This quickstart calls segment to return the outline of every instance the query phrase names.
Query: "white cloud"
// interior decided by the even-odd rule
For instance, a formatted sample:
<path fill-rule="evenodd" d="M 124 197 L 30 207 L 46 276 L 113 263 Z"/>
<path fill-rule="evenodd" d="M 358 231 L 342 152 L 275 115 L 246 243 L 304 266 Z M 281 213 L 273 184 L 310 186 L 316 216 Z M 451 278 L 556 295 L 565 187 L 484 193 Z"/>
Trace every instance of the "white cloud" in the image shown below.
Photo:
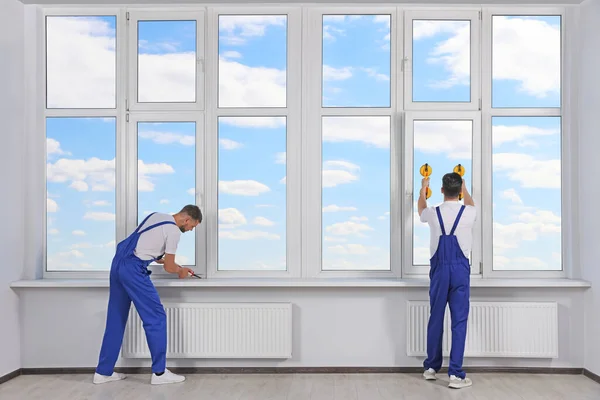
<path fill-rule="evenodd" d="M 561 228 L 561 218 L 552 212 L 544 210 L 537 210 L 534 212 L 522 212 L 514 218 L 518 222 L 506 224 L 494 222 L 493 227 L 493 232 L 494 254 L 502 254 L 506 251 L 512 251 L 520 247 L 523 241 L 536 241 L 541 234 L 560 234 Z"/>
<path fill-rule="evenodd" d="M 254 217 L 253 224 L 261 226 L 272 226 L 276 224 L 272 221 L 266 218 L 261 216 Z"/>
<path fill-rule="evenodd" d="M 500 255 L 493 255 L 493 261 L 494 269 L 516 269 L 521 270 L 525 269 L 532 270 L 545 270 L 549 269 L 548 264 L 544 261 L 538 258 L 534 257 L 521 256 L 513 257 L 508 257 Z"/>
<path fill-rule="evenodd" d="M 493 125 L 492 130 L 492 134 L 493 146 L 499 146 L 506 143 L 515 142 L 522 147 L 537 147 L 536 142 L 531 139 L 544 136 L 560 135 L 560 130 L 558 129 L 545 128 L 523 125 L 515 126 Z"/>
<path fill-rule="evenodd" d="M 88 191 L 88 187 L 89 188 L 87 183 L 83 181 L 73 181 L 69 187 L 75 190 L 83 192 Z"/>
<path fill-rule="evenodd" d="M 322 127 L 322 133 L 323 141 L 328 142 L 342 142 L 355 141 L 360 142 L 380 148 L 389 148 L 390 142 L 390 117 L 353 116 L 348 117 L 327 117 L 323 118 Z"/>
<path fill-rule="evenodd" d="M 196 192 L 195 193 L 195 188 L 191 188 L 186 191 L 187 193 L 187 194 L 195 196 Z"/>
<path fill-rule="evenodd" d="M 327 242 L 346 242 L 347 239 L 345 238 L 340 237 L 324 236 L 324 241 Z"/>
<path fill-rule="evenodd" d="M 249 240 L 256 239 L 279 240 L 280 236 L 276 234 L 260 231 L 251 231 L 239 230 L 227 231 L 221 230 L 223 231 L 219 231 L 219 238 L 225 239 L 236 240 Z"/>
<path fill-rule="evenodd" d="M 224 58 L 229 59 L 238 59 L 242 58 L 242 54 L 240 52 L 236 51 L 225 51 L 220 55 Z"/>
<path fill-rule="evenodd" d="M 514 188 L 510 188 L 502 192 L 502 198 L 504 198 L 510 200 L 511 202 L 519 205 L 523 205 L 523 201 L 522 200 Z"/>
<path fill-rule="evenodd" d="M 518 153 L 498 153 L 493 155 L 493 166 L 494 174 L 499 173 L 505 173 L 510 180 L 519 182 L 522 187 L 527 188 L 546 188 L 559 189 L 561 184 L 561 164 L 559 159 L 549 160 L 540 160 L 536 159 L 530 155 Z"/>
<path fill-rule="evenodd" d="M 342 245 L 331 246 L 327 248 L 333 253 L 339 254 L 358 255 L 365 255 L 369 253 L 369 249 L 361 244 L 346 244 Z"/>
<path fill-rule="evenodd" d="M 102 212 L 86 212 L 83 218 L 86 219 L 98 221 L 114 221 L 115 219 L 115 215 L 114 213 Z"/>
<path fill-rule="evenodd" d="M 47 163 L 47 181 L 57 183 L 64 183 L 71 181 L 71 187 L 79 191 L 84 191 L 88 189 L 88 185 L 92 186 L 92 191 L 105 191 L 114 190 L 115 178 L 115 160 L 104 160 L 94 157 L 87 160 L 61 158 L 54 163 Z"/>
<path fill-rule="evenodd" d="M 389 217 L 390 213 L 389 211 L 387 212 L 385 212 L 384 215 L 377 217 L 378 220 L 385 220 Z"/>
<path fill-rule="evenodd" d="M 351 219 L 349 220 L 354 221 L 358 221 L 356 222 L 364 221 L 368 221 L 368 217 L 364 216 L 359 217 L 355 216 L 353 216 L 349 218 Z"/>
<path fill-rule="evenodd" d="M 247 223 L 246 219 L 242 212 L 235 208 L 227 208 L 223 209 L 218 209 L 218 220 L 220 228 L 234 228 Z"/>
<path fill-rule="evenodd" d="M 353 182 L 360 178 L 354 172 L 360 170 L 359 166 L 350 162 L 341 160 L 329 160 L 324 162 L 322 173 L 322 187 L 327 188 L 334 187 L 341 184 L 345 184 Z"/>
<path fill-rule="evenodd" d="M 161 199 L 159 203 L 160 204 L 169 204 L 169 200 L 167 199 Z"/>
<path fill-rule="evenodd" d="M 56 235 L 59 234 L 59 230 L 57 229 L 50 229 L 49 231 L 48 229 L 48 234 L 52 235 Z"/>
<path fill-rule="evenodd" d="M 351 221 L 345 221 L 347 222 L 335 223 L 326 227 L 326 232 L 335 235 L 350 235 L 365 236 L 362 232 L 368 231 L 372 231 L 374 229 L 367 225 Z"/>
<path fill-rule="evenodd" d="M 246 43 L 249 38 L 265 36 L 268 26 L 274 26 L 285 27 L 287 22 L 286 16 L 278 15 L 219 15 L 219 41 L 229 45 L 241 45 Z"/>
<path fill-rule="evenodd" d="M 230 139 L 222 138 L 224 139 L 219 139 L 219 142 L 222 149 L 227 150 L 234 150 L 243 147 L 243 144 Z"/>
<path fill-rule="evenodd" d="M 322 212 L 332 212 L 351 211 L 356 211 L 357 209 L 356 207 L 348 206 L 340 206 L 333 204 L 323 207 Z"/>
<path fill-rule="evenodd" d="M 277 152 L 275 156 L 275 163 L 278 164 L 286 164 L 286 152 Z"/>
<path fill-rule="evenodd" d="M 50 213 L 54 213 L 58 211 L 59 209 L 57 202 L 55 200 L 48 198 L 47 199 L 47 212 Z"/>
<path fill-rule="evenodd" d="M 247 196 L 257 196 L 263 193 L 269 192 L 270 188 L 263 184 L 254 180 L 236 180 L 232 181 L 219 181 L 219 191 L 223 193 L 234 195 Z"/>
<path fill-rule="evenodd" d="M 335 259 L 323 258 L 323 269 L 328 270 L 336 270 L 357 271 L 372 270 L 370 271 L 381 270 L 390 270 L 390 264 L 389 259 L 385 260 L 366 260 L 363 262 L 359 262 L 351 261 L 347 259 Z"/>
<path fill-rule="evenodd" d="M 70 155 L 70 153 L 62 150 L 59 142 L 56 140 L 52 138 L 47 138 L 46 141 L 46 151 L 48 156 L 55 155 L 53 154 L 62 155 Z"/>
<path fill-rule="evenodd" d="M 352 77 L 352 67 L 345 67 L 337 68 L 326 65 L 323 65 L 323 70 L 322 72 L 323 76 L 323 80 L 328 81 L 335 81 L 346 80 Z"/>
<path fill-rule="evenodd" d="M 84 236 L 87 234 L 82 230 L 74 230 L 73 232 L 72 230 L 72 235 L 79 236 Z"/>
<path fill-rule="evenodd" d="M 340 168 L 345 169 L 350 171 L 354 171 L 361 170 L 359 166 L 353 163 L 347 161 L 339 160 L 329 160 L 324 162 L 324 167 L 325 169 L 332 168 Z"/>
<path fill-rule="evenodd" d="M 92 204 L 94 206 L 108 206 L 112 205 L 107 201 L 101 200 L 97 201 L 93 201 Z"/>
<path fill-rule="evenodd" d="M 444 154 L 450 159 L 466 159 L 470 160 L 472 157 L 472 122 L 468 120 L 442 121 L 432 120 L 426 121 L 422 120 L 418 120 L 414 122 L 414 146 L 415 150 L 428 154 Z"/>
<path fill-rule="evenodd" d="M 442 81 L 436 81 L 430 82 L 429 87 L 446 89 L 458 85 L 470 85 L 470 31 L 469 22 L 465 21 L 414 21 L 417 22 L 433 22 L 439 24 L 444 24 L 448 23 L 453 24 L 455 29 L 452 37 L 436 45 L 429 55 L 429 57 L 426 61 L 431 64 L 441 64 L 444 68 L 450 72 L 450 77 Z"/>
<path fill-rule="evenodd" d="M 185 135 L 176 133 L 155 131 L 141 131 L 137 134 L 140 138 L 152 140 L 155 144 L 169 144 L 178 143 L 185 146 L 195 146 L 195 137 L 191 135 Z"/>

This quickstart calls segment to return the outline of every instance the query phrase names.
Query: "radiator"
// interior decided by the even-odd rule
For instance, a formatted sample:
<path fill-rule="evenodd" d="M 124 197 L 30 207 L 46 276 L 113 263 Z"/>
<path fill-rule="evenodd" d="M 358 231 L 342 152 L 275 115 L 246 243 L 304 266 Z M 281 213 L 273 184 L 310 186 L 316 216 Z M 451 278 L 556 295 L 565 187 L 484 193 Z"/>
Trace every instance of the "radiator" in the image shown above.
<path fill-rule="evenodd" d="M 558 358 L 558 307 L 556 303 L 550 302 L 471 302 L 467 330 L 465 349 L 465 357 L 503 357 L 526 358 Z M 426 356 L 426 349 L 427 327 L 430 309 L 428 301 L 408 301 L 407 340 L 407 356 Z M 445 315 L 443 346 L 443 356 L 449 356 L 451 347 L 451 326 L 450 313 L 447 306 Z"/>
<path fill-rule="evenodd" d="M 292 348 L 292 305 L 288 303 L 176 303 L 164 305 L 167 318 L 167 358 L 291 358 Z M 126 358 L 150 358 L 142 322 L 136 310 L 132 304 L 122 347 L 122 356 Z"/>

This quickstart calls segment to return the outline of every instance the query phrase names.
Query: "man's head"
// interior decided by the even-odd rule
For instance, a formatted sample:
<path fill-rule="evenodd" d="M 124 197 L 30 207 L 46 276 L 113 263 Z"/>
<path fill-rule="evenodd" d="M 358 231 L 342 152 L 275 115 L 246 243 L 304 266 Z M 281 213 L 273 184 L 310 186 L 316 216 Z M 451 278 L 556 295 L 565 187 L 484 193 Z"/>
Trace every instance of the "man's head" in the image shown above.
<path fill-rule="evenodd" d="M 452 172 L 444 175 L 442 179 L 442 187 L 441 191 L 444 195 L 444 200 L 458 200 L 459 195 L 462 190 L 462 183 L 463 179 L 458 173 Z"/>
<path fill-rule="evenodd" d="M 185 232 L 193 230 L 202 220 L 202 214 L 198 206 L 194 205 L 185 205 L 178 213 L 174 215 L 175 221 L 181 232 Z"/>

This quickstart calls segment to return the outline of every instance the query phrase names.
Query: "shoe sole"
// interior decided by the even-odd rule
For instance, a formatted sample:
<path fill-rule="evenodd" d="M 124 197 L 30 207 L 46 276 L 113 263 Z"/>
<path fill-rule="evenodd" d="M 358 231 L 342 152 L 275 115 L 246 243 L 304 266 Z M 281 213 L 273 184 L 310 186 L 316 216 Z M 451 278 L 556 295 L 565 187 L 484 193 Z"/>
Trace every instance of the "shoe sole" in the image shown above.
<path fill-rule="evenodd" d="M 151 382 L 152 385 L 157 385 L 172 384 L 181 383 L 185 381 L 185 379 L 180 381 L 176 381 L 158 382 Z"/>
<path fill-rule="evenodd" d="M 459 389 L 469 387 L 473 385 L 471 384 L 449 384 L 448 387 L 454 389 Z"/>
<path fill-rule="evenodd" d="M 437 377 L 433 376 L 426 376 L 424 375 L 425 380 L 437 380 Z"/>

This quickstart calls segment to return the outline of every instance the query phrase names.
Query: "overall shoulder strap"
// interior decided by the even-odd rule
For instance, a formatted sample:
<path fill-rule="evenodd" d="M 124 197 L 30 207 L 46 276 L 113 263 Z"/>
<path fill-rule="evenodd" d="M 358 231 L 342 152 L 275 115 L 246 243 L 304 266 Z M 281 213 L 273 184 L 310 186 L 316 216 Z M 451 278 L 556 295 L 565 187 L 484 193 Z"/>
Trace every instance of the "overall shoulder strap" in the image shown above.
<path fill-rule="evenodd" d="M 439 206 L 437 206 L 436 209 L 436 211 L 439 223 L 441 228 L 442 234 L 443 235 L 445 236 L 446 234 L 445 229 L 442 218 Z"/>
<path fill-rule="evenodd" d="M 140 229 L 147 221 L 151 216 L 155 214 L 155 212 L 154 212 L 150 214 L 136 227 L 135 233 L 137 233 Z"/>
<path fill-rule="evenodd" d="M 453 226 L 451 231 L 450 235 L 453 235 L 456 229 L 460 219 L 462 215 L 465 208 L 465 205 L 462 205 L 461 209 L 460 209 Z"/>
<path fill-rule="evenodd" d="M 152 225 L 139 232 L 139 234 L 141 234 L 152 229 L 162 225 L 171 224 L 176 225 L 175 222 L 171 221 L 163 221 Z"/>

